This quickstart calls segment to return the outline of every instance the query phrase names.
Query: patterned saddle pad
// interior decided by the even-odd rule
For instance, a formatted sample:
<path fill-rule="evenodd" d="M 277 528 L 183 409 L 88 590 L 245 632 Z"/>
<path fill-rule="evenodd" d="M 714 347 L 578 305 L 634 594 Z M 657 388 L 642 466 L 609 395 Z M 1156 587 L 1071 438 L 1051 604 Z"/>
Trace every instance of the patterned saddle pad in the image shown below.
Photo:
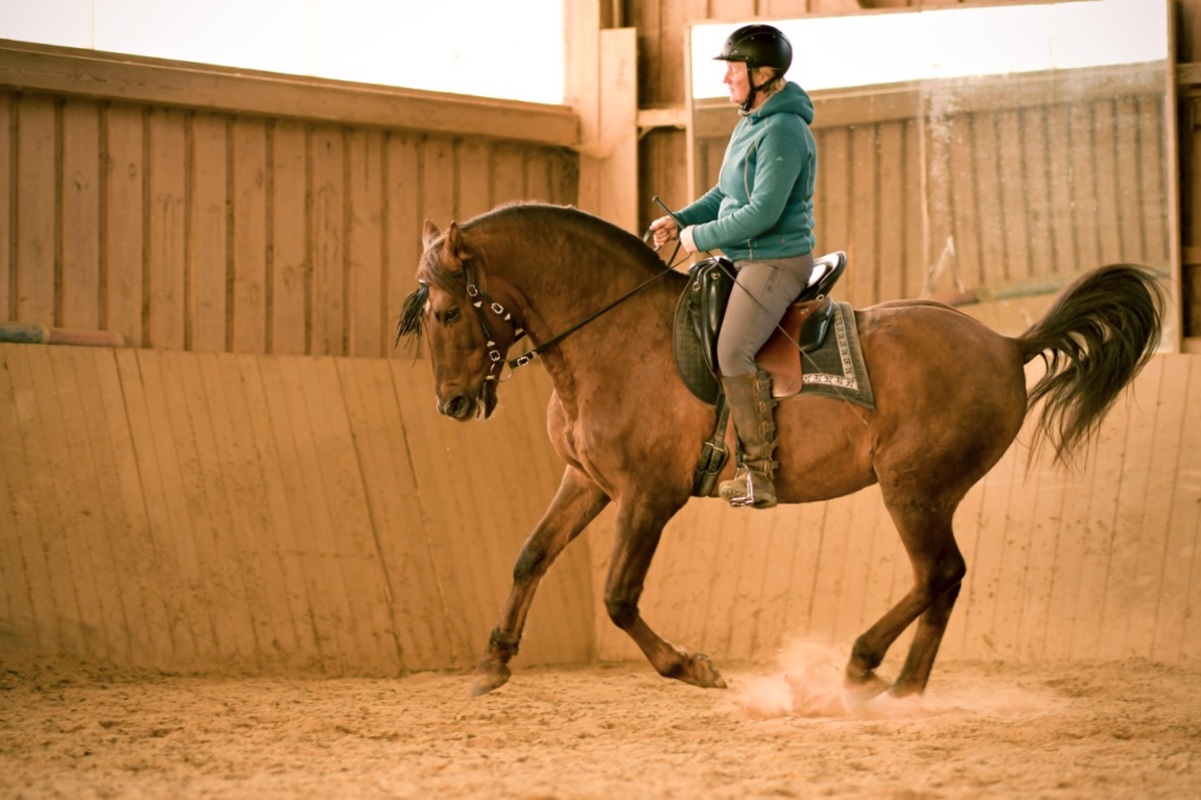
<path fill-rule="evenodd" d="M 799 394 L 831 397 L 847 400 L 871 409 L 875 407 L 873 394 L 858 337 L 854 311 L 848 303 L 838 303 L 830 333 L 818 349 L 802 354 L 798 350 L 797 357 L 802 360 L 802 381 Z M 686 296 L 682 296 L 677 305 L 673 333 L 673 345 L 677 369 L 683 382 L 697 398 L 712 405 L 716 403 L 720 387 L 718 379 L 709 369 L 698 337 L 693 327 Z"/>

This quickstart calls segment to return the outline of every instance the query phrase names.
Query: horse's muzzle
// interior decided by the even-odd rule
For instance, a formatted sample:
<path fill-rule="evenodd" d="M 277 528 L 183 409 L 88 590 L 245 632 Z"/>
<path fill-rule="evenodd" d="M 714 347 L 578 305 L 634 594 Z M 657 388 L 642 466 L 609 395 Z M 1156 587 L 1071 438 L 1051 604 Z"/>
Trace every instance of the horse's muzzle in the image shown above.
<path fill-rule="evenodd" d="M 444 400 L 439 400 L 437 406 L 439 413 L 457 421 L 465 422 L 478 418 L 485 419 L 490 416 L 496 405 L 497 397 L 493 383 L 485 382 L 476 396 L 461 393 L 453 395 Z"/>

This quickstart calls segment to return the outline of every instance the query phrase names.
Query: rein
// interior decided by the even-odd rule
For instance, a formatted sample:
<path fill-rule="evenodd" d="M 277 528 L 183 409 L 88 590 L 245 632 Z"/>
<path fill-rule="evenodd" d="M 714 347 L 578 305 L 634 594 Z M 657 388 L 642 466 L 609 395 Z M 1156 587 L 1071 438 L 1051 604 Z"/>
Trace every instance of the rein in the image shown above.
<path fill-rule="evenodd" d="M 485 336 L 488 357 L 491 364 L 486 380 L 497 380 L 496 369 L 502 363 L 506 363 L 511 370 L 531 363 L 537 356 L 630 298 L 665 275 L 674 271 L 673 263 L 620 297 L 538 346 L 506 362 L 496 343 L 484 311 L 484 304 L 488 303 L 487 308 L 507 323 L 514 326 L 514 343 L 525 335 L 525 329 L 514 322 L 512 314 L 492 298 L 473 281 L 469 271 L 465 270 L 467 282 L 467 292 Z"/>

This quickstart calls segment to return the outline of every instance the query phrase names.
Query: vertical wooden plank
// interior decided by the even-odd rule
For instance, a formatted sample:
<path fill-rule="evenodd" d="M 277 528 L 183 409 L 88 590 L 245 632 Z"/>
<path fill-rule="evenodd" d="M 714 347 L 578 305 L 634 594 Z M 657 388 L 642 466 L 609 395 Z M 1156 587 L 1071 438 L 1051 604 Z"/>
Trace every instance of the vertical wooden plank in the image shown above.
<path fill-rule="evenodd" d="M 379 549 L 367 510 L 362 478 L 335 365 L 331 358 L 297 363 L 304 367 L 303 400 L 317 457 L 313 462 L 317 493 L 323 493 L 329 516 L 328 524 L 318 526 L 317 533 L 324 538 L 323 548 L 332 555 L 330 570 L 340 570 L 349 612 L 347 627 L 354 649 L 347 653 L 348 664 L 376 675 L 394 674 L 401 664 L 388 603 L 388 587 L 382 570 Z"/>
<path fill-rule="evenodd" d="M 1067 129 L 1068 151 L 1071 155 L 1070 171 L 1072 194 L 1070 206 L 1073 212 L 1073 229 L 1077 246 L 1078 263 L 1070 270 L 1069 274 L 1101 264 L 1100 235 L 1098 229 L 1100 214 L 1098 194 L 1101 190 L 1096 173 L 1098 168 L 1094 160 L 1095 142 L 1093 112 L 1087 103 L 1082 102 L 1070 107 Z"/>
<path fill-rule="evenodd" d="M 846 644 L 835 638 L 838 633 L 838 613 L 847 589 L 845 582 L 849 547 L 847 534 L 853 522 L 853 499 L 846 497 L 828 501 L 821 539 L 821 548 L 815 567 L 815 580 L 810 615 L 806 632 L 807 638 L 822 644 Z"/>
<path fill-rule="evenodd" d="M 1140 174 L 1145 171 L 1157 171 L 1157 165 L 1142 162 L 1138 138 L 1138 104 L 1135 96 L 1119 96 L 1114 98 L 1113 145 L 1114 172 L 1118 201 L 1115 211 L 1120 245 L 1120 252 L 1118 260 L 1137 263 L 1146 263 L 1147 245 L 1143 223 L 1144 203 Z"/>
<path fill-rule="evenodd" d="M 523 200 L 527 197 L 525 185 L 525 149 L 518 146 L 504 143 L 496 143 L 491 146 L 489 155 L 490 171 L 490 196 L 494 205 Z"/>
<path fill-rule="evenodd" d="M 950 189 L 950 131 L 946 119 L 938 108 L 928 110 L 922 121 L 924 181 L 922 196 L 925 204 L 923 225 L 924 241 L 923 273 L 925 277 L 923 288 L 925 294 L 958 289 L 965 279 L 960 272 L 955 250 L 954 201 Z"/>
<path fill-rule="evenodd" d="M 848 647 L 868 626 L 865 609 L 867 605 L 868 577 L 874 556 L 875 534 L 878 514 L 883 513 L 882 502 L 879 493 L 872 491 L 860 491 L 844 499 L 850 506 L 851 524 L 843 531 L 846 553 L 843 564 L 842 591 L 836 606 L 832 641 Z"/>
<path fill-rule="evenodd" d="M 1172 662 L 1185 658 L 1196 658 L 1200 656 L 1198 619 L 1201 615 L 1198 587 L 1201 583 L 1198 573 L 1201 532 L 1201 520 L 1196 501 L 1201 463 L 1201 423 L 1195 410 L 1201 406 L 1201 357 L 1194 355 L 1169 355 L 1165 370 L 1187 373 L 1184 424 L 1175 432 L 1179 456 L 1171 495 L 1166 500 L 1169 506 L 1169 518 L 1152 652 L 1152 659 Z"/>
<path fill-rule="evenodd" d="M 851 265 L 862 263 L 864 271 L 874 269 L 869 261 L 860 262 L 858 242 L 852 239 L 852 227 L 850 218 L 851 180 L 852 161 L 850 151 L 850 135 L 845 128 L 833 129 L 823 129 L 817 132 L 817 144 L 819 159 L 817 186 L 815 190 L 815 223 L 818 228 L 818 241 L 842 243 L 832 248 L 846 251 Z M 855 303 L 860 302 L 848 285 L 839 288 L 846 293 L 845 300 Z"/>
<path fill-rule="evenodd" d="M 254 611 L 250 608 L 239 562 L 244 558 L 231 534 L 232 520 L 227 496 L 220 473 L 220 458 L 215 448 L 215 437 L 198 357 L 193 354 L 162 353 L 159 360 L 164 386 L 166 411 L 174 433 L 181 481 L 202 580 L 202 592 L 197 593 L 201 606 L 199 612 L 208 615 L 212 624 L 215 649 L 208 659 L 217 659 L 223 670 L 246 672 L 258 666 L 258 647 L 255 636 Z"/>
<path fill-rule="evenodd" d="M 1029 256 L 1029 274 L 1032 278 L 1045 279 L 1054 273 L 1054 260 L 1052 250 L 1052 231 L 1050 225 L 1051 179 L 1048 154 L 1047 111 L 1046 107 L 1036 106 L 1021 110 L 1019 119 L 1023 138 L 1022 142 L 1025 155 L 1022 160 L 1025 190 L 1024 204 Z"/>
<path fill-rule="evenodd" d="M 981 272 L 979 278 L 980 284 L 986 286 L 1004 285 L 1020 278 L 1022 272 L 1014 270 L 1014 254 L 1009 251 L 1012 243 L 1006 232 L 1012 222 L 1011 215 L 1020 213 L 1020 204 L 1011 208 L 1005 204 L 1011 200 L 1005 186 L 1018 180 L 1007 172 L 1015 160 L 1014 147 L 1009 147 L 1001 128 L 1001 115 L 995 112 L 982 112 L 975 115 L 973 131 L 973 153 L 977 166 L 978 193 L 976 199 L 979 205 L 976 218 L 979 224 L 978 245 Z"/>
<path fill-rule="evenodd" d="M 474 138 L 457 141 L 455 149 L 456 166 L 455 179 L 457 183 L 455 217 L 459 220 L 469 219 L 488 210 L 492 206 L 490 173 L 491 169 L 489 148 L 484 141 Z"/>
<path fill-rule="evenodd" d="M 103 646 L 103 625 L 95 583 L 90 567 L 86 543 L 76 538 L 81 515 L 76 503 L 70 474 L 68 446 L 62 410 L 59 405 L 60 389 L 69 393 L 70 387 L 56 387 L 51 364 L 53 356 L 50 348 L 29 347 L 21 349 L 12 361 L 14 368 L 22 371 L 35 399 L 37 411 L 23 426 L 22 438 L 26 449 L 26 467 L 31 472 L 33 496 L 38 506 L 40 539 L 51 581 L 54 614 L 58 617 L 64 657 L 102 658 L 107 655 Z"/>
<path fill-rule="evenodd" d="M 15 257 L 14 261 L 16 318 L 22 321 L 56 324 L 57 253 L 56 248 L 56 180 L 59 166 L 56 161 L 57 114 L 53 97 L 39 95 L 25 95 L 18 104 L 16 178 L 18 201 L 14 233 Z"/>
<path fill-rule="evenodd" d="M 338 562 L 342 554 L 331 542 L 332 516 L 321 484 L 320 461 L 322 455 L 317 446 L 317 432 L 305 404 L 305 376 L 296 358 L 262 360 L 259 365 L 266 397 L 272 406 L 271 421 L 281 468 L 281 477 L 288 502 L 296 506 L 297 512 L 293 517 L 296 546 L 302 556 L 313 614 L 313 626 L 321 648 L 323 667 L 329 674 L 343 674 L 359 653 L 355 645 L 355 625 L 344 579 Z"/>
<path fill-rule="evenodd" d="M 407 670 L 432 669 L 442 664 L 434 622 L 442 613 L 429 552 L 422 547 L 423 532 L 433 528 L 418 495 L 412 461 L 392 386 L 389 368 L 385 362 L 340 360 L 337 364 L 345 405 L 365 490 L 366 501 L 390 598 L 388 625 L 394 633 L 400 666 Z"/>
<path fill-rule="evenodd" d="M 267 162 L 265 120 L 236 118 L 231 127 L 231 194 L 232 202 L 231 225 L 231 268 L 232 278 L 227 297 L 231 313 L 230 348 L 237 352 L 262 353 L 266 351 L 267 312 L 266 305 L 266 237 L 267 214 L 266 176 Z"/>
<path fill-rule="evenodd" d="M 43 544 L 44 513 L 35 488 L 35 473 L 31 461 L 36 455 L 28 428 L 39 413 L 37 396 L 30 377 L 24 345 L 0 345 L 0 397 L 11 398 L 11 403 L 0 407 L 0 461 L 11 502 L 4 516 L 12 521 L 0 538 L 5 544 L 3 558 L 23 580 L 27 593 L 16 590 L 21 582 L 14 581 L 9 597 L 14 608 L 24 608 L 26 616 L 16 621 L 16 633 L 26 654 L 53 655 L 63 652 L 68 643 L 63 637 L 54 599 L 57 590 Z"/>
<path fill-rule="evenodd" d="M 1031 192 L 1031 171 L 1037 169 L 1030 162 L 1032 155 L 1027 149 L 1029 135 L 1025 128 L 1021 110 L 997 112 L 996 119 L 997 136 L 995 141 L 1000 202 L 998 210 L 1004 221 L 1000 239 L 1003 243 L 1007 281 L 1019 283 L 1032 278 L 1028 199 Z"/>
<path fill-rule="evenodd" d="M 185 323 L 185 339 L 187 348 L 202 352 L 223 352 L 229 343 L 227 288 L 230 272 L 230 203 L 228 177 L 229 140 L 227 118 L 199 112 L 190 118 L 189 196 L 187 202 L 187 285 L 189 297 Z"/>
<path fill-rule="evenodd" d="M 71 551 L 72 573 L 83 612 L 82 617 L 96 641 L 90 649 L 96 655 L 118 664 L 128 664 L 130 658 L 127 623 L 119 572 L 108 540 L 113 534 L 107 523 L 109 515 L 105 507 L 112 501 L 101 493 L 97 476 L 104 468 L 93 454 L 97 437 L 89 424 L 84 408 L 94 398 L 94 384 L 80 381 L 77 366 L 90 364 L 89 353 L 81 348 L 49 348 L 41 353 L 30 351 L 33 356 L 43 355 L 49 363 L 52 396 L 58 407 L 57 418 L 49 416 L 44 419 L 55 426 L 63 461 L 54 465 L 53 477 L 58 488 L 65 527 L 64 534 Z M 102 455 L 106 448 L 98 448 Z"/>
<path fill-rule="evenodd" d="M 881 262 L 877 248 L 880 235 L 878 213 L 880 199 L 876 193 L 882 168 L 878 155 L 879 131 L 877 125 L 856 126 L 850 133 L 851 163 L 851 185 L 854 191 L 851 213 L 856 233 L 856 247 L 857 257 L 864 265 L 874 265 L 874 268 L 849 271 L 851 284 L 848 288 L 860 305 L 867 305 L 880 301 L 879 278 Z"/>
<path fill-rule="evenodd" d="M 311 192 L 309 230 L 312 237 L 309 256 L 312 262 L 310 305 L 312 331 L 309 352 L 318 355 L 337 355 L 345 353 L 347 347 L 345 324 L 347 303 L 344 255 L 345 239 L 345 204 L 343 132 L 340 128 L 324 125 L 311 129 L 308 167 Z"/>
<path fill-rule="evenodd" d="M 1130 576 L 1133 585 L 1124 637 L 1127 651 L 1143 658 L 1154 658 L 1154 642 L 1159 612 L 1165 587 L 1164 574 L 1168 551 L 1172 506 L 1169 500 L 1174 495 L 1179 465 L 1187 461 L 1188 455 L 1177 450 L 1180 444 L 1179 434 L 1186 426 L 1189 372 L 1187 357 L 1161 355 L 1155 357 L 1138 380 L 1137 386 L 1141 407 L 1150 409 L 1150 424 L 1143 434 L 1150 442 L 1154 457 L 1145 463 L 1146 479 L 1140 542 Z M 1170 603 L 1178 603 L 1178 598 L 1168 598 Z M 1154 403 L 1146 405 L 1153 396 Z"/>
<path fill-rule="evenodd" d="M 1117 100 L 1106 98 L 1092 102 L 1093 120 L 1093 153 L 1098 193 L 1097 201 L 1098 205 L 1099 264 L 1120 262 L 1125 247 L 1124 236 L 1126 232 L 1121 226 L 1121 212 L 1124 196 L 1118 194 L 1121 187 L 1119 176 L 1121 168 L 1118 155 L 1117 126 Z"/>
<path fill-rule="evenodd" d="M 457 185 L 457 167 L 453 142 L 443 137 L 426 136 L 421 143 L 419 158 L 421 168 L 421 206 L 424 210 L 425 217 L 433 221 L 440 229 L 446 227 L 450 221 L 456 219 L 457 207 L 455 192 Z"/>
<path fill-rule="evenodd" d="M 1168 163 L 1163 93 L 1138 97 L 1133 113 L 1139 165 L 1137 174 L 1142 202 L 1140 216 L 1143 226 L 1142 241 L 1145 249 L 1141 261 L 1148 264 L 1166 265 L 1170 259 L 1168 241 L 1170 234 L 1169 216 Z"/>
<path fill-rule="evenodd" d="M 1076 227 L 1074 206 L 1076 176 L 1073 171 L 1074 163 L 1070 137 L 1071 127 L 1071 112 L 1061 107 L 1053 107 L 1047 110 L 1047 121 L 1049 192 L 1048 226 L 1051 232 L 1052 273 L 1058 275 L 1075 274 L 1080 260 L 1078 253 L 1078 232 Z"/>
<path fill-rule="evenodd" d="M 94 330 L 100 327 L 100 257 L 98 232 L 100 228 L 100 112 L 97 103 L 71 99 L 64 104 L 62 112 L 63 139 L 62 160 L 62 278 L 60 288 L 62 299 L 61 325 Z"/>
<path fill-rule="evenodd" d="M 925 218 L 924 199 L 922 188 L 924 180 L 922 160 L 920 156 L 921 142 L 921 126 L 917 120 L 909 119 L 904 122 L 904 175 L 903 179 L 904 193 L 903 218 L 907 233 L 903 241 L 903 297 L 921 297 L 925 283 L 927 266 L 925 258 L 926 242 L 923 222 Z"/>
<path fill-rule="evenodd" d="M 189 377 L 195 384 L 188 390 L 189 402 L 204 403 L 209 426 L 197 439 L 206 452 L 205 462 L 213 464 L 208 479 L 217 503 L 225 512 L 218 517 L 215 531 L 219 549 L 230 559 L 234 589 L 249 618 L 251 639 L 242 638 L 242 646 L 253 645 L 253 661 L 260 669 L 295 668 L 299 647 L 291 609 L 293 585 L 288 562 L 280 557 L 280 548 L 274 537 L 275 523 L 288 524 L 287 520 L 272 521 L 268 513 L 268 501 L 255 444 L 254 428 L 262 426 L 263 420 L 252 420 L 247 412 L 237 357 L 205 353 L 197 355 L 195 368 Z M 303 596 L 302 585 L 296 595 Z"/>
<path fill-rule="evenodd" d="M 1050 462 L 1045 453 L 1043 458 L 1033 462 L 1026 473 L 1025 489 L 1029 507 L 1030 547 L 1020 622 L 1021 644 L 1017 657 L 1025 662 L 1046 660 L 1046 637 L 1050 619 L 1050 603 L 1054 585 L 1058 540 L 1061 528 L 1065 488 L 1068 484 L 1066 476 Z M 1029 420 L 1018 441 L 1027 444 L 1034 426 Z M 1013 453 L 1025 462 L 1029 454 L 1024 446 Z"/>
<path fill-rule="evenodd" d="M 183 349 L 185 345 L 186 248 L 185 227 L 185 126 L 188 120 L 182 111 L 152 108 L 148 113 L 147 122 L 148 156 L 148 217 L 146 290 L 148 294 L 147 345 L 156 348 Z"/>
<path fill-rule="evenodd" d="M 143 310 L 145 301 L 144 268 L 145 215 L 143 146 L 144 140 L 143 111 L 137 107 L 121 105 L 106 106 L 102 122 L 102 136 L 104 144 L 104 195 L 101 208 L 102 214 L 102 290 L 105 306 L 102 324 L 105 328 L 121 333 L 129 344 L 142 347 L 147 341 L 143 321 Z"/>
<path fill-rule="evenodd" d="M 437 525 L 425 531 L 424 542 L 431 556 L 444 613 L 438 620 L 437 638 L 444 643 L 444 656 L 453 664 L 470 664 L 483 644 L 476 636 L 486 634 L 494 620 L 489 617 L 496 609 L 484 613 L 482 608 L 489 581 L 479 568 L 483 559 L 478 556 L 461 560 L 456 557 L 460 538 L 439 535 L 444 530 L 473 531 L 472 509 L 458 500 L 469 487 L 450 488 L 444 476 L 461 471 L 461 464 L 452 462 L 457 444 L 454 429 L 446 427 L 445 420 L 439 419 L 430 400 L 432 390 L 425 365 L 392 361 L 392 381 L 400 412 L 424 511 Z"/>
<path fill-rule="evenodd" d="M 1088 506 L 1084 519 L 1085 546 L 1081 558 L 1073 565 L 1080 573 L 1071 643 L 1074 653 L 1099 652 L 1104 621 L 1101 615 L 1106 587 L 1106 576 L 1116 535 L 1117 497 L 1114 489 L 1119 486 L 1122 462 L 1125 456 L 1127 415 L 1123 405 L 1118 404 L 1108 414 L 1089 453 L 1088 472 L 1090 479 Z"/>
<path fill-rule="evenodd" d="M 280 120 L 272 123 L 270 138 L 270 159 L 271 191 L 270 200 L 271 282 L 269 288 L 269 352 L 281 354 L 305 354 L 309 345 L 309 316 L 310 264 L 308 247 L 311 240 L 306 193 L 308 140 L 304 123 Z"/>
<path fill-rule="evenodd" d="M 349 355 L 378 357 L 384 354 L 385 342 L 391 343 L 386 319 L 381 240 L 382 210 L 382 135 L 375 131 L 356 130 L 347 133 L 346 142 L 347 187 L 346 192 L 346 269 L 349 288 L 347 299 L 347 320 Z M 478 179 L 487 177 L 485 172 Z"/>
<path fill-rule="evenodd" d="M 200 573 L 178 476 L 169 421 L 164 420 L 162 385 L 154 351 L 115 350 L 133 451 L 146 514 L 146 534 L 151 552 L 151 562 L 143 564 L 166 605 L 168 632 L 172 645 L 172 666 L 178 669 L 195 668 L 201 655 L 212 651 L 211 621 L 196 613 L 195 596 L 200 590 Z"/>
<path fill-rule="evenodd" d="M 788 611 L 787 603 L 790 589 L 792 553 L 800 545 L 799 538 L 804 533 L 796 531 L 796 519 L 798 515 L 794 509 L 789 509 L 789 514 L 777 513 L 758 524 L 765 529 L 766 539 L 762 554 L 763 570 L 757 591 L 753 598 L 754 628 L 747 654 L 748 658 L 758 663 L 772 663 L 786 634 L 785 628 Z"/>
<path fill-rule="evenodd" d="M 1164 451 L 1154 449 L 1155 412 L 1158 405 L 1162 360 L 1155 359 L 1143 372 L 1129 391 L 1119 399 L 1120 413 L 1125 422 L 1125 448 L 1117 484 L 1113 539 L 1107 569 L 1103 603 L 1098 611 L 1101 618 L 1101 633 L 1097 656 L 1107 660 L 1148 655 L 1131 652 L 1126 634 L 1135 623 L 1132 617 L 1143 589 L 1137 583 L 1137 568 L 1144 557 L 1142 551 L 1148 548 L 1162 552 L 1150 539 L 1155 539 L 1150 523 L 1159 504 L 1149 493 L 1150 479 L 1158 454 Z M 1145 627 L 1153 626 L 1154 616 L 1152 612 L 1141 625 Z"/>
<path fill-rule="evenodd" d="M 816 593 L 819 559 L 825 534 L 825 517 L 829 504 L 822 502 L 798 506 L 795 523 L 792 528 L 797 539 L 789 558 L 789 590 L 785 601 L 787 609 L 783 629 L 783 640 L 810 636 L 813 605 Z"/>
<path fill-rule="evenodd" d="M 1025 453 L 1011 448 L 1009 453 L 995 466 L 986 480 L 995 479 L 998 485 L 1007 491 L 996 499 L 1003 505 L 991 510 L 994 515 L 989 522 L 989 538 L 998 541 L 1000 545 L 995 564 L 985 568 L 987 573 L 995 576 L 991 597 L 992 615 L 981 635 L 982 640 L 991 641 L 996 656 L 1006 660 L 1016 659 L 1027 631 L 1022 628 L 1022 607 L 1026 597 L 1026 583 L 1034 522 L 1024 501 L 1033 487 L 1024 472 Z"/>
<path fill-rule="evenodd" d="M 950 127 L 950 189 L 955 222 L 954 257 L 958 278 L 964 285 L 947 287 L 951 289 L 969 288 L 980 285 L 986 281 L 980 245 L 983 228 L 992 221 L 981 217 L 984 212 L 978 192 L 977 174 L 982 168 L 978 162 L 974 131 L 978 116 L 968 112 L 952 115 L 947 122 Z"/>
<path fill-rule="evenodd" d="M 405 297 L 417 287 L 413 276 L 423 249 L 422 234 L 425 211 L 421 205 L 421 168 L 417 141 L 413 136 L 390 133 L 386 140 L 386 208 L 384 230 L 384 256 L 388 326 L 394 332 Z M 388 340 L 386 352 L 393 357 L 406 357 L 415 352 L 406 347 L 395 347 L 393 338 Z M 434 220 L 440 227 L 446 221 Z"/>
<path fill-rule="evenodd" d="M 142 421 L 139 386 L 134 352 L 130 350 L 98 350 L 93 350 L 97 392 L 101 401 L 97 412 L 103 420 L 111 449 L 110 467 L 104 476 L 113 492 L 114 504 L 122 510 L 121 524 L 114 529 L 112 541 L 116 560 L 124 565 L 123 583 L 137 585 L 139 605 L 127 617 L 130 621 L 129 639 L 135 666 L 169 670 L 178 668 L 174 630 L 179 618 L 173 599 L 178 582 L 170 580 L 174 574 L 170 563 L 158 552 L 151 527 L 150 513 L 133 436 L 133 420 Z M 136 402 L 127 403 L 127 396 Z"/>
<path fill-rule="evenodd" d="M 121 465 L 114 444 L 101 386 L 115 378 L 114 361 L 107 351 L 80 348 L 70 350 L 73 373 L 68 379 L 81 389 L 76 400 L 82 421 L 82 430 L 72 436 L 89 444 L 77 458 L 79 476 L 89 478 L 81 487 L 89 507 L 97 518 L 98 532 L 93 548 L 98 590 L 104 602 L 116 604 L 107 627 L 111 657 L 117 658 L 120 664 L 141 667 L 152 666 L 154 649 L 148 645 L 146 631 L 154 616 L 147 613 L 142 584 L 144 580 L 136 554 L 137 550 L 131 543 L 130 519 L 118 474 Z"/>
<path fill-rule="evenodd" d="M 12 223 L 13 213 L 18 204 L 18 193 L 15 166 L 15 153 L 16 143 L 12 134 L 17 116 L 17 93 L 0 90 L 0 242 L 11 243 L 15 232 Z M 16 319 L 16 264 L 12 256 L 12 246 L 0 247 L 0 316 L 6 319 Z"/>
<path fill-rule="evenodd" d="M 331 635 L 324 623 L 323 590 L 312 561 L 313 550 L 309 543 L 306 511 L 294 488 L 296 453 L 287 427 L 286 413 L 278 386 L 278 360 L 243 355 L 232 357 L 231 373 L 236 372 L 240 381 L 231 376 L 225 384 L 230 407 L 234 414 L 233 432 L 248 436 L 251 450 L 246 456 L 254 461 L 244 467 L 251 486 L 258 486 L 261 480 L 262 515 L 246 512 L 241 517 L 242 527 L 259 531 L 278 560 L 278 567 L 287 588 L 286 596 L 273 599 L 272 610 L 277 619 L 292 618 L 296 645 L 289 649 L 288 629 L 281 623 L 277 628 L 279 655 L 286 665 L 327 674 L 337 673 L 337 648 L 329 640 Z M 276 565 L 268 558 L 263 569 L 269 574 Z"/>
<path fill-rule="evenodd" d="M 906 223 L 905 216 L 907 188 L 904 181 L 905 168 L 905 127 L 903 123 L 892 122 L 880 126 L 879 139 L 879 208 L 880 248 L 874 268 L 878 275 L 879 300 L 899 299 L 905 296 L 905 253 L 908 241 L 916 234 Z M 841 249 L 841 244 L 818 242 L 818 250 L 824 252 Z M 823 167 L 819 160 L 819 170 Z"/>

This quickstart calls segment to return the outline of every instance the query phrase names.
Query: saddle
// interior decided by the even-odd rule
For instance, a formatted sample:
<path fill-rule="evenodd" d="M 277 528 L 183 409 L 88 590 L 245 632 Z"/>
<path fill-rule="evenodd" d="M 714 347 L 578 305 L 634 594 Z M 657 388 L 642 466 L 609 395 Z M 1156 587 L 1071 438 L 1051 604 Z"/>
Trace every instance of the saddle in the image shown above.
<path fill-rule="evenodd" d="M 709 439 L 703 443 L 701 455 L 695 468 L 692 492 L 695 496 L 709 496 L 729 455 L 725 440 L 729 408 L 718 377 L 716 346 L 718 333 L 734 283 L 735 272 L 732 262 L 716 256 L 699 262 L 690 271 L 690 281 L 678 305 L 673 343 L 682 379 L 696 395 L 714 405 L 716 418 L 714 429 Z M 820 348 L 836 311 L 828 292 L 846 268 L 846 253 L 838 251 L 816 260 L 806 288 L 787 310 L 775 331 L 756 356 L 757 365 L 771 376 L 774 397 L 797 395 L 803 386 L 802 354 Z M 709 374 L 701 376 L 682 367 L 680 355 L 694 347 L 699 347 Z M 690 324 L 692 336 L 684 327 L 686 317 Z"/>
<path fill-rule="evenodd" d="M 802 387 L 802 354 L 817 349 L 824 341 L 836 309 L 829 293 L 846 268 L 847 261 L 845 252 L 837 251 L 815 260 L 810 279 L 799 297 L 788 308 L 772 335 L 756 354 L 756 364 L 772 378 L 773 396 L 779 398 L 798 394 Z M 686 291 L 688 311 L 707 366 L 714 376 L 719 375 L 716 352 L 717 337 L 734 284 L 735 269 L 729 259 L 714 257 L 698 262 L 690 271 L 690 281 Z"/>

